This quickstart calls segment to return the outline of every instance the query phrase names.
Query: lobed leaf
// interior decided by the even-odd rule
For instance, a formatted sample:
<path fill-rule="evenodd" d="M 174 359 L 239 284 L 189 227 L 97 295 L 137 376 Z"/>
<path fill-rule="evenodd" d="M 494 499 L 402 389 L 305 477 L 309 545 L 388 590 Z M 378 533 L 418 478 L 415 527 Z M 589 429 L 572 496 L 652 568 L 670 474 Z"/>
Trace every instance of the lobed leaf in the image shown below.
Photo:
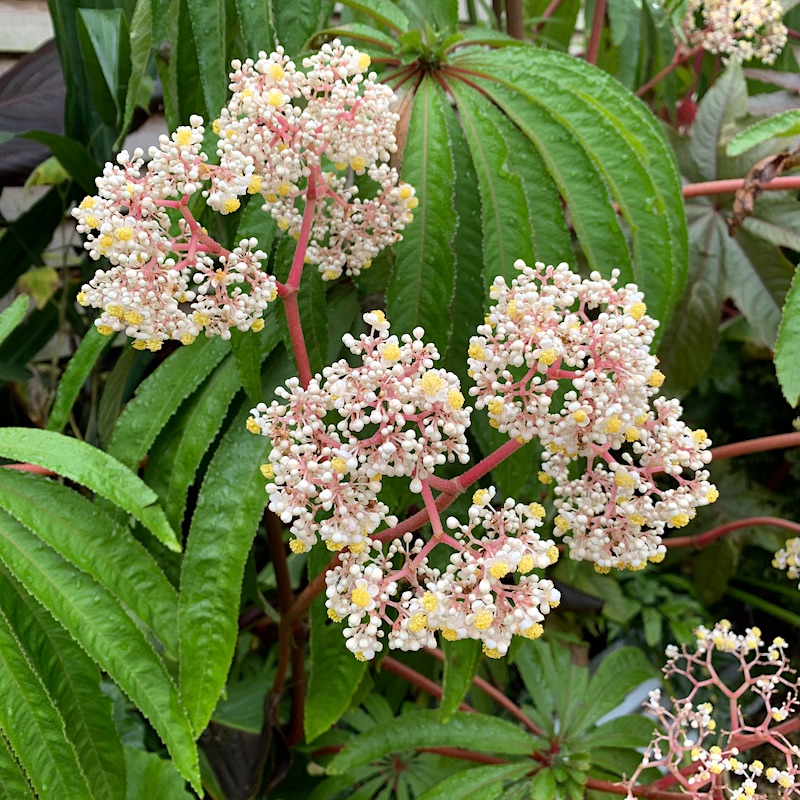
<path fill-rule="evenodd" d="M 800 360 L 796 357 L 800 350 L 800 281 L 796 272 L 782 311 L 782 317 L 775 347 L 775 364 L 778 380 L 785 398 L 790 405 L 795 406 L 800 402 Z"/>
<path fill-rule="evenodd" d="M 16 636 L 4 612 L 0 608 L 0 687 L 4 699 L 0 706 L 0 728 L 26 772 L 36 792 L 45 797 L 85 800 L 89 791 L 72 744 L 65 736 L 65 723 L 39 675 L 29 661 Z"/>
<path fill-rule="evenodd" d="M 30 462 L 70 479 L 90 489 L 98 495 L 112 502 L 132 515 L 147 528 L 169 549 L 180 552 L 180 544 L 161 507 L 154 504 L 158 499 L 154 492 L 137 476 L 108 454 L 83 442 L 49 431 L 24 428 L 0 428 L 0 457 L 26 462 Z"/>
<path fill-rule="evenodd" d="M 509 151 L 500 131 L 509 124 L 492 106 L 482 101 L 478 93 L 471 89 L 454 83 L 452 87 L 465 137 L 468 143 L 480 190 L 483 236 L 483 259 L 486 285 L 490 286 L 497 275 L 502 275 L 509 283 L 517 273 L 513 265 L 518 258 L 533 263 L 532 235 L 521 177 L 510 169 L 508 163 Z M 472 321 L 475 328 L 480 319 Z"/>
<path fill-rule="evenodd" d="M 391 753 L 419 747 L 461 747 L 475 751 L 508 755 L 528 755 L 533 751 L 534 740 L 519 727 L 505 720 L 481 714 L 472 714 L 457 712 L 444 724 L 440 721 L 438 712 L 433 710 L 411 711 L 389 722 L 376 725 L 360 735 L 345 746 L 330 763 L 327 772 L 332 775 L 338 775 Z"/>
<path fill-rule="evenodd" d="M 92 326 L 87 332 L 76 351 L 69 360 L 58 384 L 55 400 L 46 427 L 48 431 L 61 432 L 66 424 L 70 413 L 80 391 L 97 362 L 113 341 L 113 337 L 104 336 L 97 331 L 96 327 Z"/>
<path fill-rule="evenodd" d="M 325 597 L 323 593 L 313 600 L 310 611 L 310 650 L 309 673 L 305 707 L 304 726 L 306 742 L 311 742 L 333 726 L 349 707 L 353 696 L 363 677 L 367 667 L 366 662 L 357 660 L 345 646 L 342 631 L 343 625 L 334 622 L 328 618 L 325 606 Z M 324 547 L 311 549 L 308 559 L 309 577 L 314 576 L 324 569 L 329 560 L 329 553 Z"/>
<path fill-rule="evenodd" d="M 442 353 L 446 350 L 452 330 L 450 308 L 454 292 L 455 262 L 452 245 L 458 222 L 454 206 L 454 166 L 444 109 L 446 102 L 442 90 L 431 77 L 424 79 L 415 94 L 402 170 L 403 179 L 415 187 L 419 202 L 414 221 L 404 232 L 402 240 L 395 246 L 396 264 L 387 295 L 387 316 L 398 332 L 408 332 L 423 324 L 427 334 L 426 339 L 435 342 Z"/>
<path fill-rule="evenodd" d="M 52 480 L 36 475 L 0 469 L 0 507 L 24 525 L 61 556 L 91 576 L 102 585 L 125 607 L 135 614 L 173 654 L 177 654 L 177 594 L 147 550 L 123 527 L 119 526 L 80 494 Z"/>
<path fill-rule="evenodd" d="M 126 783 L 122 746 L 112 718 L 112 703 L 100 690 L 100 671 L 75 642 L 27 592 L 9 577 L 0 573 L 0 604 L 33 669 L 37 672 L 64 721 L 64 734 L 73 747 L 92 800 L 124 800 Z"/>
<path fill-rule="evenodd" d="M 484 90 L 536 146 L 567 205 L 581 245 L 591 266 L 607 276 L 614 267 L 621 270 L 620 282 L 635 280 L 646 295 L 652 316 L 666 320 L 685 277 L 687 251 L 680 183 L 675 162 L 657 122 L 643 105 L 604 72 L 561 53 L 527 48 L 476 54 L 468 52 L 458 59 L 459 68 L 469 70 L 471 80 Z M 624 219 L 631 243 L 632 258 L 616 215 L 615 204 Z M 582 184 L 596 186 L 591 193 L 577 189 Z M 587 223 L 593 214 L 602 228 Z"/>
<path fill-rule="evenodd" d="M 25 527 L 6 513 L 0 511 L 0 559 L 14 576 L 56 619 L 129 697 L 149 720 L 169 751 L 180 773 L 199 791 L 200 783 L 197 754 L 191 729 L 176 688 L 151 644 L 117 601 L 105 588 L 46 545 Z"/>

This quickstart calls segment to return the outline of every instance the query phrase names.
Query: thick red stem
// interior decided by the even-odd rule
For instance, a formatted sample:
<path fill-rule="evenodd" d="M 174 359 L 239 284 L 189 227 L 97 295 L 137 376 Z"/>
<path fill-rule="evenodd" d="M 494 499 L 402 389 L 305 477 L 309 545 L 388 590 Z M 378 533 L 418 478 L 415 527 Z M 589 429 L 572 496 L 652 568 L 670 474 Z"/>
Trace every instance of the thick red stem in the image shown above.
<path fill-rule="evenodd" d="M 606 0 L 596 0 L 591 32 L 586 55 L 586 61 L 591 64 L 596 64 L 599 52 L 600 41 L 605 20 L 606 6 Z"/>
<path fill-rule="evenodd" d="M 793 432 L 747 440 L 717 447 L 711 449 L 712 457 L 714 461 L 755 453 L 800 446 L 800 432 Z"/>
<path fill-rule="evenodd" d="M 744 185 L 744 179 L 728 179 L 683 185 L 682 190 L 683 198 L 734 193 Z M 775 177 L 768 182 L 759 183 L 759 188 L 765 191 L 792 190 L 800 189 L 800 176 Z"/>
<path fill-rule="evenodd" d="M 441 699 L 444 690 L 437 683 L 390 656 L 385 656 L 380 663 L 382 668 L 402 678 L 408 682 L 424 691 L 437 699 Z M 477 713 L 475 709 L 466 703 L 461 702 L 459 710 L 473 713 Z"/>

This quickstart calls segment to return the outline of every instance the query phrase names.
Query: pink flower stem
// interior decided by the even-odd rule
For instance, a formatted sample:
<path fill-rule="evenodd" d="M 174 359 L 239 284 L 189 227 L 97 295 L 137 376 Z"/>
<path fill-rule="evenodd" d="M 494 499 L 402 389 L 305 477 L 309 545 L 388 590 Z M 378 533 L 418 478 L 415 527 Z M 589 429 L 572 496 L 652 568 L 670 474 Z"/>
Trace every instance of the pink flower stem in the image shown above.
<path fill-rule="evenodd" d="M 437 699 L 441 699 L 444 690 L 437 683 L 390 656 L 385 656 L 380 663 L 381 668 L 393 673 L 397 675 L 413 685 L 416 686 Z M 458 710 L 475 713 L 477 711 L 468 704 L 462 702 Z"/>
<path fill-rule="evenodd" d="M 299 289 L 317 201 L 316 185 L 317 167 L 309 176 L 305 199 L 306 203 L 300 231 L 287 283 L 278 285 L 278 292 L 283 300 L 287 323 L 294 356 L 298 371 L 298 377 L 303 388 L 307 388 L 312 378 L 312 374 L 299 311 L 297 296 Z"/>
<path fill-rule="evenodd" d="M 450 494 L 459 494 L 463 492 L 472 484 L 484 476 L 524 445 L 516 440 L 510 440 L 491 453 L 471 468 L 452 480 L 446 481 L 439 479 L 434 487 L 443 492 Z"/>
<path fill-rule="evenodd" d="M 662 540 L 666 548 L 690 547 L 701 549 L 716 540 L 736 530 L 753 526 L 772 526 L 786 529 L 800 534 L 800 524 L 780 518 L 768 516 L 741 519 L 726 523 L 696 536 L 686 536 Z"/>
<path fill-rule="evenodd" d="M 729 179 L 691 184 L 687 184 L 682 187 L 683 198 L 702 196 L 734 193 L 744 185 L 745 179 Z M 766 191 L 791 190 L 800 189 L 800 176 L 775 177 L 768 182 L 758 184 L 759 188 Z"/>
<path fill-rule="evenodd" d="M 429 485 L 427 479 L 422 481 L 422 488 L 421 492 L 434 534 L 435 538 L 437 539 L 443 536 L 444 532 L 438 510 Z"/>
<path fill-rule="evenodd" d="M 757 438 L 720 446 L 710 450 L 714 461 L 755 453 L 800 446 L 800 432 L 796 432 Z"/>

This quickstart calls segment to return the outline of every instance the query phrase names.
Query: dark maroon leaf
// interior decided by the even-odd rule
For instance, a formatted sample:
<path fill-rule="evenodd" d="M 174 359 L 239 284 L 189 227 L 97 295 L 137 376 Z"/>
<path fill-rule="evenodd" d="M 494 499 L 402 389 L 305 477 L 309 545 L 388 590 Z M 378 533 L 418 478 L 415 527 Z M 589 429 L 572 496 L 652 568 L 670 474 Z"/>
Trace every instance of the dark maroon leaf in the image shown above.
<path fill-rule="evenodd" d="M 59 134 L 64 132 L 64 107 L 66 91 L 55 42 L 49 41 L 32 53 L 25 55 L 7 72 L 0 77 L 0 131 L 19 133 L 33 129 Z M 49 156 L 49 149 L 41 144 L 30 140 L 15 138 L 0 145 L 0 186 L 22 185 L 33 169 Z"/>

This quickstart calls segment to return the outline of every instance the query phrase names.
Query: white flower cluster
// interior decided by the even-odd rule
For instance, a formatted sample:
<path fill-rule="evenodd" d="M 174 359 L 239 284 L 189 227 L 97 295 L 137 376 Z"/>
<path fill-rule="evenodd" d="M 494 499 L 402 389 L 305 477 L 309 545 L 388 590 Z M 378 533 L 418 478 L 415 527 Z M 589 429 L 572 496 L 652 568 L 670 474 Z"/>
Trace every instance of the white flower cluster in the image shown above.
<path fill-rule="evenodd" d="M 389 624 L 388 644 L 391 649 L 412 650 L 436 646 L 435 630 L 449 641 L 470 638 L 482 641 L 484 654 L 498 659 L 507 653 L 513 634 L 535 639 L 542 634 L 544 616 L 560 602 L 560 594 L 551 581 L 530 573 L 535 569 L 545 569 L 559 557 L 553 540 L 542 540 L 537 531 L 546 513 L 539 504 L 523 505 L 508 499 L 499 510 L 490 506 L 496 490 L 489 488 L 476 491 L 466 525 L 450 517 L 446 526 L 455 533 L 427 543 L 408 534 L 390 544 L 385 553 L 381 542 L 368 541 L 367 545 L 343 554 L 340 564 L 326 575 L 328 615 L 336 621 L 347 620 L 344 632 L 348 647 L 359 659 L 371 659 L 383 649 L 384 624 Z M 432 544 L 451 546 L 455 550 L 445 571 L 430 567 L 427 554 Z M 411 586 L 398 595 L 401 578 Z M 399 555 L 404 563 L 397 568 L 394 563 Z"/>
<path fill-rule="evenodd" d="M 86 234 L 85 246 L 94 261 L 106 257 L 113 267 L 107 270 L 99 269 L 78 295 L 78 303 L 103 310 L 95 323 L 99 331 L 106 335 L 122 331 L 134 339 L 134 348 L 159 350 L 165 340 L 174 339 L 189 345 L 203 329 L 207 336 L 219 335 L 229 339 L 231 328 L 260 330 L 264 324 L 261 318 L 267 304 L 277 296 L 275 280 L 261 269 L 267 257 L 255 239 L 244 239 L 231 253 L 219 247 L 192 218 L 185 201 L 202 186 L 202 180 L 211 173 L 200 150 L 203 137 L 202 118 L 194 116 L 190 126 L 180 127 L 171 137 L 161 136 L 159 148 L 151 148 L 146 169 L 141 149 L 119 153 L 116 164 L 107 164 L 97 181 L 98 195 L 86 197 L 73 212 L 79 232 Z M 173 222 L 168 209 L 187 210 Z"/>
<path fill-rule="evenodd" d="M 690 46 L 699 45 L 712 54 L 721 54 L 727 59 L 733 57 L 745 61 L 755 58 L 770 65 L 786 44 L 788 31 L 782 20 L 783 10 L 778 0 L 690 0 L 683 24 L 684 33 Z"/>
<path fill-rule="evenodd" d="M 280 47 L 269 56 L 263 51 L 256 60 L 234 61 L 230 87 L 234 94 L 213 128 L 220 136 L 218 148 L 221 166 L 238 180 L 215 181 L 208 203 L 224 213 L 228 206 L 238 207 L 238 197 L 246 192 L 259 193 L 281 229 L 296 237 L 300 235 L 305 207 L 314 202 L 314 213 L 306 261 L 317 265 L 325 280 L 333 280 L 343 273 L 359 274 L 383 248 L 400 240 L 403 228 L 412 221 L 418 200 L 411 185 L 400 183 L 397 171 L 386 163 L 397 148 L 394 131 L 399 118 L 391 109 L 395 99 L 391 88 L 376 82 L 376 73 L 368 73 L 370 56 L 335 40 L 302 62 L 306 72 L 301 72 Z M 363 200 L 347 168 L 355 175 L 366 175 L 379 187 L 376 196 Z"/>
<path fill-rule="evenodd" d="M 787 571 L 787 575 L 789 579 L 794 580 L 800 578 L 800 536 L 786 540 L 785 547 L 778 550 L 775 554 L 772 564 L 775 568 Z"/>
<path fill-rule="evenodd" d="M 718 787 L 724 787 L 726 798 L 764 800 L 770 797 L 797 797 L 800 750 L 773 726 L 785 721 L 796 710 L 798 683 L 785 657 L 786 641 L 779 636 L 765 649 L 759 628 L 747 628 L 744 634 L 736 634 L 727 620 L 722 620 L 711 629 L 701 626 L 695 632 L 695 648 L 668 646 L 664 673 L 692 686 L 686 698 L 671 698 L 669 705 L 662 705 L 660 690 L 652 691 L 644 706 L 662 725 L 646 749 L 641 763 L 626 783 L 632 800 L 632 790 L 641 771 L 654 766 L 677 778 L 681 793 L 695 798 L 718 797 Z M 759 759 L 745 760 L 735 742 L 754 737 L 775 751 L 775 756 L 787 768 L 767 767 Z M 699 693 L 716 691 L 730 700 L 731 719 L 726 722 L 727 730 L 719 730 L 714 718 L 715 708 L 710 702 L 697 702 Z M 712 664 L 715 653 L 725 653 L 737 663 L 740 676 L 739 685 L 731 685 L 727 670 L 724 684 L 719 665 Z M 764 718 L 757 725 L 753 720 L 754 696 Z M 759 780 L 774 784 L 768 794 L 761 791 Z M 685 771 L 687 755 L 696 769 L 692 774 Z"/>
<path fill-rule="evenodd" d="M 538 263 L 532 268 L 518 260 L 521 275 L 509 284 L 497 277 L 490 292 L 496 302 L 469 346 L 469 364 L 476 409 L 487 408 L 492 426 L 523 442 L 537 436 L 545 448 L 541 482 L 555 483 L 556 527 L 570 548 L 571 558 L 593 561 L 600 572 L 614 567 L 638 569 L 663 558 L 662 536 L 666 527 L 684 527 L 695 515 L 695 507 L 716 501 L 718 493 L 704 468 L 711 459 L 706 431 L 691 431 L 680 419 L 682 408 L 676 400 L 652 399 L 665 379 L 649 349 L 657 322 L 649 317 L 637 286 L 616 287 L 617 270 L 608 281 L 596 273 L 583 280 L 564 264 L 553 267 Z M 585 458 L 587 466 L 580 478 L 570 480 L 570 464 Z"/>
<path fill-rule="evenodd" d="M 434 345 L 423 343 L 424 329 L 418 328 L 400 338 L 389 334 L 389 324 L 381 310 L 363 315 L 372 332 L 357 339 L 348 334 L 343 337 L 344 343 L 363 363 L 353 368 L 343 359 L 324 369 L 304 390 L 294 378 L 276 392 L 282 400 L 256 406 L 247 424 L 250 430 L 270 437 L 273 445 L 268 464 L 261 469 L 269 480 L 270 509 L 285 522 L 292 522 L 293 549 L 300 553 L 314 544 L 319 535 L 331 550 L 363 545 L 382 523 L 397 524 L 378 497 L 383 476 L 410 478 L 411 491 L 420 492 L 421 482 L 447 461 L 468 462 L 469 456 L 465 433 L 470 421 L 471 408 L 465 406 L 457 376 L 433 365 L 440 357 Z"/>

